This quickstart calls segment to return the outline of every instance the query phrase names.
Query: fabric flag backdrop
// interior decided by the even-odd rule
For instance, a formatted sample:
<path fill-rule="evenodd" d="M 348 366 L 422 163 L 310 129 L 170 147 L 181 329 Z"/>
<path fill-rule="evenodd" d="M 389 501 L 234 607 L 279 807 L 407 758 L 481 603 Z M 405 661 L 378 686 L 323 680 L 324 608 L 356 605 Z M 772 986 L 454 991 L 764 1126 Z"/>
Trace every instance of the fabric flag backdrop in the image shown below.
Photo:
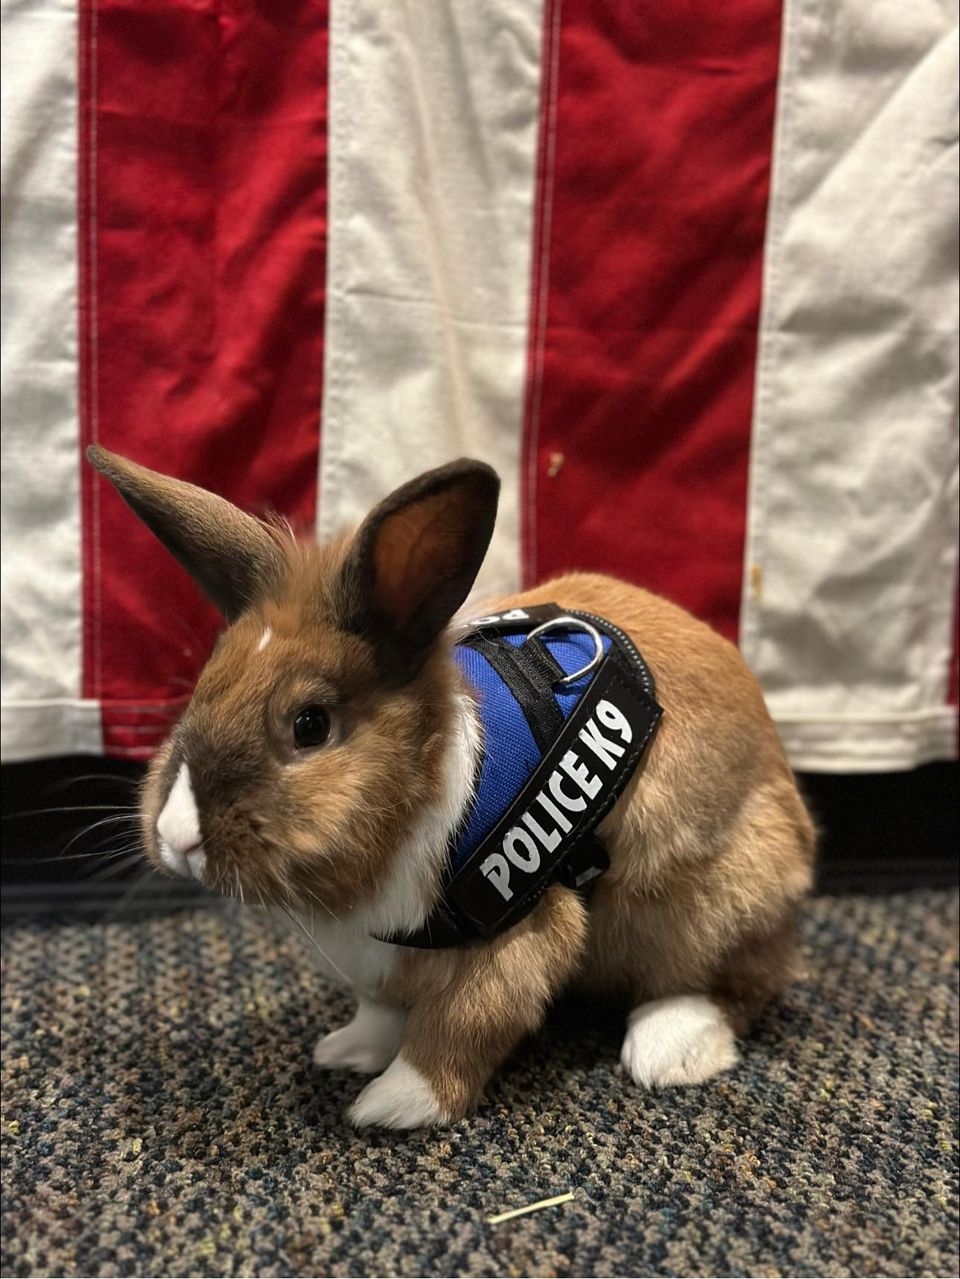
<path fill-rule="evenodd" d="M 219 625 L 192 585 L 80 458 L 90 440 L 326 535 L 355 520 L 394 484 L 462 453 L 487 458 L 504 477 L 502 513 L 480 591 L 510 590 L 574 566 L 611 572 L 674 598 L 738 642 L 761 679 L 795 767 L 814 770 L 889 770 L 957 752 L 956 6 L 946 0 L 742 0 L 737 5 L 586 0 L 417 0 L 302 0 L 3 0 L 3 759 L 84 752 L 147 758 L 182 705 Z"/>

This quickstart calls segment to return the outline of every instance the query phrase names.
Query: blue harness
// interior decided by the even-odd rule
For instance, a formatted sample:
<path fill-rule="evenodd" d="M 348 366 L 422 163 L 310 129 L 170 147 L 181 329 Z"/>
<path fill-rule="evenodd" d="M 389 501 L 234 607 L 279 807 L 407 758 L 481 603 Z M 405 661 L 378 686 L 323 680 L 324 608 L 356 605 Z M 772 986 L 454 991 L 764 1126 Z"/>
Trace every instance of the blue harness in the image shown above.
<path fill-rule="evenodd" d="M 582 893 L 610 866 L 608 856 L 593 831 L 613 805 L 639 763 L 661 717 L 652 675 L 627 634 L 603 619 L 580 611 L 565 613 L 551 603 L 478 619 L 456 645 L 453 659 L 474 691 L 484 739 L 471 804 L 451 843 L 441 902 L 416 933 L 390 936 L 391 942 L 418 947 L 447 947 L 499 934 L 527 915 L 550 883 L 560 882 Z"/>

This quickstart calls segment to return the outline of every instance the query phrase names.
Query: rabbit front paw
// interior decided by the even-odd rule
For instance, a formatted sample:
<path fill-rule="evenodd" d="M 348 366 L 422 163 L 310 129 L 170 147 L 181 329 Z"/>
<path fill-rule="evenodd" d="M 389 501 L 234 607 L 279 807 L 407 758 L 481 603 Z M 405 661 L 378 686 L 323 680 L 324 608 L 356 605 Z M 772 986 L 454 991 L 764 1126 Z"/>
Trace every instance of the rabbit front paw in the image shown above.
<path fill-rule="evenodd" d="M 426 1078 L 401 1056 L 395 1058 L 385 1072 L 364 1088 L 348 1111 L 349 1120 L 357 1127 L 377 1126 L 395 1129 L 408 1129 L 439 1124 L 445 1119 L 432 1087 Z"/>
<path fill-rule="evenodd" d="M 361 1073 L 377 1073 L 385 1069 L 394 1058 L 398 1050 L 406 1017 L 406 1011 L 379 1004 L 361 1002 L 352 1021 L 345 1026 L 320 1038 L 315 1047 L 313 1055 L 314 1063 L 322 1068 L 351 1070 Z"/>

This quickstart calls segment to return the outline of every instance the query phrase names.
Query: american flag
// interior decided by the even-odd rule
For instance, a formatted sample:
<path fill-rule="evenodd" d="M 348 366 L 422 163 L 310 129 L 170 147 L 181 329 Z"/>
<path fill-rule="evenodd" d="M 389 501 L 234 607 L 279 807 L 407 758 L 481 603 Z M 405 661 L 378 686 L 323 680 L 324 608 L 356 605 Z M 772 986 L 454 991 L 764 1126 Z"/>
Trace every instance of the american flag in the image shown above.
<path fill-rule="evenodd" d="M 513 590 L 571 567 L 610 572 L 673 598 L 738 642 L 762 683 L 794 766 L 817 771 L 893 770 L 957 753 L 957 11 L 947 0 L 741 0 L 736 4 L 612 0 L 52 0 L 3 3 L 3 759 L 85 752 L 146 759 L 168 729 L 210 647 L 219 622 L 188 580 L 80 457 L 91 440 L 324 536 L 351 523 L 397 482 L 464 453 L 492 462 L 504 480 L 501 515 L 480 592 Z"/>

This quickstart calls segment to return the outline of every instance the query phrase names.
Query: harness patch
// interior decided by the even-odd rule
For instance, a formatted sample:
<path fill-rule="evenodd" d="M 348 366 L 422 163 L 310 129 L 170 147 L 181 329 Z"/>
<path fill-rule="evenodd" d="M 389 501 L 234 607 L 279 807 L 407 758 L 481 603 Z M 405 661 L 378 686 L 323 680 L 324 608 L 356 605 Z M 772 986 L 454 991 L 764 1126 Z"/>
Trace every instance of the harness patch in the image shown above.
<path fill-rule="evenodd" d="M 480 936 L 489 936 L 518 921 L 553 879 L 567 849 L 574 848 L 581 837 L 593 831 L 616 801 L 640 760 L 659 720 L 660 708 L 641 690 L 632 689 L 619 673 L 615 659 L 606 658 L 555 743 L 513 803 L 447 887 L 444 897 L 474 925 Z"/>
<path fill-rule="evenodd" d="M 449 868 L 440 905 L 418 933 L 388 938 L 400 944 L 431 947 L 455 945 L 499 934 L 527 915 L 550 883 L 559 881 L 581 891 L 610 865 L 593 831 L 614 805 L 639 764 L 662 715 L 651 674 L 628 636 L 601 618 L 581 612 L 564 614 L 555 604 L 514 610 L 478 620 L 456 647 L 457 663 L 475 688 L 484 732 L 483 752 L 471 808 L 451 844 Z"/>

